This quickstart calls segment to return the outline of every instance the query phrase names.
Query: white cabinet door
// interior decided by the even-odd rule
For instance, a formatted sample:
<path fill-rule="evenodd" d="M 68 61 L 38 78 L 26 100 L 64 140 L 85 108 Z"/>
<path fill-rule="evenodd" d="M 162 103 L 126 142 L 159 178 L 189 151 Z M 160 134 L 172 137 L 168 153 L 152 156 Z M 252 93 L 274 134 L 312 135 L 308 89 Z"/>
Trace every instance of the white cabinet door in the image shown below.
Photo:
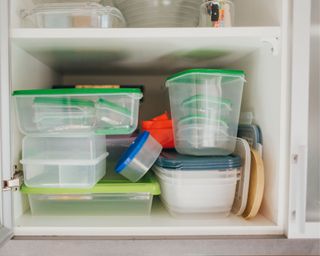
<path fill-rule="evenodd" d="M 293 20 L 292 75 L 292 103 L 291 126 L 291 149 L 289 207 L 289 214 L 288 237 L 320 237 L 320 101 L 320 82 L 319 78 L 320 68 L 319 64 L 320 54 L 319 50 L 320 44 L 320 25 L 319 21 L 320 9 L 320 1 L 316 0 L 294 0 Z"/>
<path fill-rule="evenodd" d="M 8 0 L 1 0 L 0 3 L 0 179 L 1 183 L 0 190 L 0 245 L 5 241 L 12 236 L 12 191 L 3 189 L 5 185 L 4 180 L 9 180 L 11 176 L 10 145 L 10 138 L 9 134 L 10 130 L 10 110 L 9 105 L 10 100 L 9 57 L 9 13 Z"/>

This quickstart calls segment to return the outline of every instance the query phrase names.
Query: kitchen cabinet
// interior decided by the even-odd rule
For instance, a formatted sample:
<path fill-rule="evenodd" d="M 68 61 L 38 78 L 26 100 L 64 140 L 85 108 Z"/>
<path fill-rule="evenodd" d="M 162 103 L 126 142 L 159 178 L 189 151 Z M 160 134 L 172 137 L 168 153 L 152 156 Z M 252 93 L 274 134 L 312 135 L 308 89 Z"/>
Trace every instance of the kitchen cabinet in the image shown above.
<path fill-rule="evenodd" d="M 316 86 L 308 82 L 320 78 L 310 67 L 310 52 L 318 50 L 309 44 L 311 31 L 318 35 L 319 24 L 310 26 L 311 10 L 316 1 L 293 1 L 235 0 L 236 12 L 235 26 L 228 28 L 136 28 L 102 29 L 43 29 L 21 28 L 20 9 L 32 6 L 32 1 L 21 0 L 1 1 L 1 99 L 1 177 L 4 184 L 8 184 L 14 173 L 14 166 L 20 169 L 22 135 L 18 131 L 11 94 L 14 89 L 49 88 L 52 84 L 97 83 L 144 84 L 146 89 L 141 110 L 140 120 L 146 120 L 169 109 L 169 98 L 163 82 L 168 76 L 183 69 L 192 68 L 224 68 L 245 70 L 247 80 L 244 91 L 242 111 L 253 111 L 254 121 L 261 127 L 264 143 L 263 154 L 266 181 L 263 201 L 258 216 L 250 221 L 235 215 L 222 219 L 175 219 L 168 214 L 159 201 L 155 200 L 150 217 L 104 217 L 74 216 L 70 217 L 32 216 L 25 196 L 16 189 L 4 188 L 1 192 L 1 225 L 7 236 L 77 236 L 126 237 L 196 237 L 263 235 L 298 237 L 320 237 L 319 219 L 312 217 L 312 225 L 308 216 L 310 206 L 309 201 L 319 202 L 316 188 L 320 183 L 311 183 L 319 177 L 319 167 L 310 171 L 308 161 L 315 152 L 313 143 L 319 135 L 319 130 L 310 132 L 310 121 L 320 112 L 315 99 L 308 97 Z M 316 133 L 314 139 L 309 139 L 308 134 Z M 309 231 L 309 224 L 313 226 L 313 232 Z M 311 70 L 313 79 L 308 78 Z"/>

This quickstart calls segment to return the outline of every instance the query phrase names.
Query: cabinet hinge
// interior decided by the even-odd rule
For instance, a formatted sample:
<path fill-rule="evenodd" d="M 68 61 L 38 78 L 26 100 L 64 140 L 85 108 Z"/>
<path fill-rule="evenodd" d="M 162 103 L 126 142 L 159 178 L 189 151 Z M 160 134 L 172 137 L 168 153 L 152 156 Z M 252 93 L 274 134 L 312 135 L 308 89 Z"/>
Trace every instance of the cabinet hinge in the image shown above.
<path fill-rule="evenodd" d="M 15 169 L 15 171 L 12 178 L 9 180 L 4 180 L 3 183 L 2 190 L 5 191 L 11 190 L 13 191 L 17 191 L 19 189 L 23 182 L 23 172 Z"/>

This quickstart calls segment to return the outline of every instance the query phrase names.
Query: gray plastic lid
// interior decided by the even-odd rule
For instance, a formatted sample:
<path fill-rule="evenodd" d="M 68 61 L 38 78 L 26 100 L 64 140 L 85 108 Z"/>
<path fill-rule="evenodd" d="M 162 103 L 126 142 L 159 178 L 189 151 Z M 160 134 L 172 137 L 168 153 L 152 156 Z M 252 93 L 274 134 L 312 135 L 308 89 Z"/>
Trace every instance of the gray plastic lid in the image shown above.
<path fill-rule="evenodd" d="M 182 170 L 221 170 L 232 169 L 241 167 L 241 160 L 240 156 L 236 155 L 222 156 L 201 156 L 203 157 L 195 156 L 182 155 L 173 150 L 167 150 L 162 152 L 156 162 L 157 165 L 163 168 L 170 170 L 170 169 L 175 170 L 177 169 Z"/>

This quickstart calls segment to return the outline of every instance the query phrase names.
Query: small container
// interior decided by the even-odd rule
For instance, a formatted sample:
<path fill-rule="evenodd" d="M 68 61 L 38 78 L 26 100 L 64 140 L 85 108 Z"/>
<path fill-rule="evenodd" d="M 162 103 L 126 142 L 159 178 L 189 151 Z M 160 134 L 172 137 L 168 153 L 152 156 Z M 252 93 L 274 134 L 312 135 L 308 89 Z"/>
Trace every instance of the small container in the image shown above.
<path fill-rule="evenodd" d="M 134 1 L 128 0 L 117 0 L 113 2 L 122 12 L 128 24 L 128 27 L 197 27 L 199 20 L 199 10 L 202 0 L 152 0 L 154 1 L 146 0 L 138 0 Z"/>
<path fill-rule="evenodd" d="M 162 150 L 162 146 L 151 136 L 149 132 L 142 132 L 137 138 L 130 146 L 127 151 L 123 154 L 116 167 L 116 172 L 127 178 L 129 181 L 136 182 L 144 176 L 152 166 L 157 159 L 160 154 Z"/>
<path fill-rule="evenodd" d="M 138 89 L 102 89 L 92 88 L 90 89 L 67 89 L 29 90 L 15 91 L 13 94 L 15 100 L 18 119 L 21 132 L 25 134 L 32 134 L 49 136 L 50 135 L 63 135 L 95 133 L 101 135 L 130 134 L 137 128 L 139 108 L 139 101 L 142 97 L 142 92 Z M 125 116 L 120 114 L 120 110 L 125 110 Z"/>
<path fill-rule="evenodd" d="M 167 79 L 166 85 L 169 89 L 170 104 L 174 130 L 175 146 L 178 152 L 182 154 L 203 156 L 208 155 L 229 155 L 234 151 L 236 140 L 240 110 L 243 87 L 245 81 L 243 71 L 231 70 L 192 69 L 173 75 Z"/>
<path fill-rule="evenodd" d="M 141 216 L 150 215 L 154 195 L 160 195 L 160 188 L 158 183 L 152 175 L 148 174 L 138 183 L 131 183 L 125 180 L 101 180 L 97 185 L 90 189 L 72 189 L 50 188 L 30 188 L 24 185 L 21 187 L 21 192 L 28 195 L 29 202 L 32 215 L 36 215 L 57 216 L 61 215 L 68 216 L 76 216 L 80 215 L 85 216 L 104 216 L 108 215 L 115 216 Z"/>
<path fill-rule="evenodd" d="M 91 2 L 73 2 L 65 3 L 67 2 L 59 3 L 48 3 L 36 5 L 31 11 L 23 11 L 22 14 L 23 23 L 36 28 L 112 28 L 125 27 L 125 21 L 120 11 L 113 7 L 103 6 L 97 3 Z"/>
<path fill-rule="evenodd" d="M 106 158 L 108 154 L 106 151 L 106 142 L 104 136 L 69 137 L 41 137 L 27 136 L 23 138 L 22 153 L 22 158 L 21 163 L 23 164 L 25 184 L 30 187 L 53 188 L 89 188 L 94 186 L 106 173 Z"/>
<path fill-rule="evenodd" d="M 201 5 L 200 9 L 200 13 L 199 26 L 202 27 L 212 27 L 216 28 L 223 27 L 230 27 L 233 25 L 234 17 L 234 5 L 232 1 L 224 0 L 205 0 L 205 2 Z"/>

